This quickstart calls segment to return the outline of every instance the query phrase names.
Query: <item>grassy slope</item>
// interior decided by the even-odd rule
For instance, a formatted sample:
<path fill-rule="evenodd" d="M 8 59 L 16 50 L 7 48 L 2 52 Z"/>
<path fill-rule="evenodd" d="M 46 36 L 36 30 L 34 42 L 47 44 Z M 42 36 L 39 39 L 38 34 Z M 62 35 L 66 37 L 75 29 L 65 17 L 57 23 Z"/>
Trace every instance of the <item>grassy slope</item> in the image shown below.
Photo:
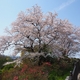
<path fill-rule="evenodd" d="M 22 66 L 14 68 L 14 64 L 8 65 L 6 66 L 2 69 L 0 71 L 1 72 L 0 77 L 2 77 L 2 79 L 0 79 L 1 80 L 65 80 L 65 78 L 68 74 L 69 76 L 70 69 L 71 71 L 73 67 L 72 63 L 73 65 L 74 61 L 73 59 L 66 58 L 64 59 L 59 59 L 61 60 L 54 59 L 54 63 L 52 64 L 51 64 L 48 62 L 42 62 L 44 63 L 40 66 L 38 66 L 37 62 L 35 63 L 32 61 L 28 59 L 26 59 L 22 62 L 24 63 L 20 65 Z"/>

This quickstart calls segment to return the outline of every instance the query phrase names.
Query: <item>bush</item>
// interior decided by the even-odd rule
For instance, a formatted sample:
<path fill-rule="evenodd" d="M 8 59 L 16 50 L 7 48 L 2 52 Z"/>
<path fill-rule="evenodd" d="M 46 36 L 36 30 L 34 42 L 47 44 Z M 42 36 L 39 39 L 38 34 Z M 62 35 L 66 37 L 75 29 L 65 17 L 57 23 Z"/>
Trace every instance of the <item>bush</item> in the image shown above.
<path fill-rule="evenodd" d="M 0 55 L 0 70 L 2 68 L 4 63 L 8 61 L 12 61 L 13 59 L 10 58 L 10 57 L 2 55 Z"/>
<path fill-rule="evenodd" d="M 8 71 L 12 68 L 14 68 L 14 64 L 10 64 L 5 66 L 1 69 L 2 73 L 6 71 Z"/>
<path fill-rule="evenodd" d="M 1 72 L 3 76 L 2 75 L 2 79 L 0 79 L 1 80 L 12 80 L 16 78 L 18 78 L 20 80 L 27 80 L 25 79 L 32 80 L 65 80 L 66 76 L 68 76 L 70 71 L 71 71 L 73 67 L 72 63 L 73 64 L 75 60 L 73 59 L 66 58 L 62 59 L 63 58 L 59 59 L 55 58 L 56 57 L 53 58 L 49 56 L 48 55 L 45 59 L 44 56 L 40 56 L 41 60 L 41 64 L 42 63 L 40 66 L 36 65 L 37 63 L 38 65 L 38 61 L 36 61 L 36 64 L 34 65 L 33 66 L 34 62 L 34 58 L 33 60 L 29 58 L 27 58 L 23 59 L 23 65 L 22 63 L 20 67 L 13 68 L 14 66 L 14 64 L 12 64 L 4 66 L 0 72 Z"/>

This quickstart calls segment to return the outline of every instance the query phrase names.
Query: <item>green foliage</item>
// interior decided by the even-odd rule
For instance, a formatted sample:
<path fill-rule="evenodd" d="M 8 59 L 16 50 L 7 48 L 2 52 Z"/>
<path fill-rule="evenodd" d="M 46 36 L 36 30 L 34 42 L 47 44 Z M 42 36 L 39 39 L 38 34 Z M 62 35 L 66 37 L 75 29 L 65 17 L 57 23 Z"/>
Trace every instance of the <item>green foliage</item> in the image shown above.
<path fill-rule="evenodd" d="M 72 59 L 68 58 L 64 58 L 64 59 L 57 60 L 56 58 L 56 62 L 53 64 L 53 68 L 51 69 L 53 69 L 49 74 L 48 79 L 51 80 L 65 80 L 66 76 L 68 76 L 69 75 L 71 70 L 73 69 L 73 67 L 72 63 L 73 65 L 72 61 L 73 63 Z"/>
<path fill-rule="evenodd" d="M 73 65 L 72 64 L 77 60 L 75 59 L 71 59 L 67 57 L 58 59 L 54 57 L 53 60 L 48 56 L 47 58 L 53 61 L 52 63 L 46 62 L 42 62 L 44 63 L 40 66 L 37 65 L 37 61 L 38 62 L 37 60 L 34 66 L 34 60 L 32 60 L 28 58 L 23 59 L 23 65 L 22 63 L 20 67 L 13 68 L 14 66 L 14 64 L 7 65 L 3 67 L 0 71 L 2 79 L 0 80 L 14 80 L 16 78 L 19 80 L 65 80 L 66 76 L 67 76 L 71 73 L 68 73 L 73 69 Z"/>
<path fill-rule="evenodd" d="M 12 71 L 10 70 L 14 68 L 14 64 L 10 64 L 5 66 L 1 69 L 0 70 L 0 74 L 2 75 L 10 71 Z"/>
<path fill-rule="evenodd" d="M 12 61 L 12 59 L 10 57 L 6 56 L 0 55 L 0 68 L 2 68 L 4 63 L 8 61 Z"/>
<path fill-rule="evenodd" d="M 54 73 L 50 74 L 49 73 L 48 80 L 55 80 L 55 76 L 52 74 Z"/>
<path fill-rule="evenodd" d="M 9 69 L 14 68 L 14 64 L 10 64 L 5 66 L 2 68 L 2 71 L 11 70 Z"/>
<path fill-rule="evenodd" d="M 43 44 L 42 51 L 43 52 L 47 52 L 48 54 L 49 50 L 49 46 L 47 44 Z"/>

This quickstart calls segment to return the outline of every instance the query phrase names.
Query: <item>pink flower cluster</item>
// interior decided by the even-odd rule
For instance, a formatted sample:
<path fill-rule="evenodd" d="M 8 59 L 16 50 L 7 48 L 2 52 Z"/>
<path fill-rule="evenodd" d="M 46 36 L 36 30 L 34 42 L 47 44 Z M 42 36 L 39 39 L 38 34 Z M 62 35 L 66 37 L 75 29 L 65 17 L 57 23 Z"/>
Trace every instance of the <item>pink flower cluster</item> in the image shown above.
<path fill-rule="evenodd" d="M 18 76 L 14 76 L 13 80 L 18 80 Z"/>
<path fill-rule="evenodd" d="M 29 80 L 27 78 L 23 80 Z"/>
<path fill-rule="evenodd" d="M 25 72 L 27 70 L 28 66 L 26 65 L 24 65 L 21 71 L 21 73 Z"/>
<path fill-rule="evenodd" d="M 45 65 L 51 66 L 51 63 L 49 62 L 45 62 Z"/>
<path fill-rule="evenodd" d="M 30 73 L 36 73 L 38 71 L 35 69 L 31 69 L 30 67 L 30 71 L 29 69 Z"/>

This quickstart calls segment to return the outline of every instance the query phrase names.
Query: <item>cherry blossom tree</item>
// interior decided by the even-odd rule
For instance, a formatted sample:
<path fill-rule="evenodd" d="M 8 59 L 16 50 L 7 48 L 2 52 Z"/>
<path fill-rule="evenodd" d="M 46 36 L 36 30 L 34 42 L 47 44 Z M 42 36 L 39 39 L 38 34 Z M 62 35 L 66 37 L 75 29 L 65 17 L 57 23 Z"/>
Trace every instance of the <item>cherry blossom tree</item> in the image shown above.
<path fill-rule="evenodd" d="M 53 41 L 53 43 L 51 45 L 52 48 L 54 53 L 58 53 L 55 55 L 60 56 L 70 56 L 68 55 L 73 54 L 79 51 L 80 50 L 79 45 L 79 39 L 78 39 L 76 34 L 75 33 L 75 29 L 72 24 L 70 24 L 68 20 L 59 20 L 59 25 L 57 22 L 57 27 L 55 29 L 55 31 L 54 31 L 56 35 L 54 36 L 55 38 Z M 78 37 L 79 37 L 79 36 L 78 35 Z"/>
<path fill-rule="evenodd" d="M 73 25 L 67 20 L 62 20 L 58 18 L 57 19 L 57 14 L 55 13 L 49 12 L 46 14 L 45 14 L 42 12 L 40 7 L 36 5 L 34 6 L 30 9 L 28 9 L 24 12 L 21 11 L 18 15 L 17 19 L 11 24 L 11 29 L 7 29 L 7 28 L 5 29 L 7 33 L 8 36 L 1 36 L 0 39 L 0 52 L 3 52 L 9 48 L 10 46 L 14 48 L 14 54 L 16 54 L 20 52 L 25 49 L 27 51 L 29 48 L 31 52 L 35 52 L 35 46 L 37 46 L 39 54 L 40 52 L 41 54 L 43 47 L 43 46 L 45 43 L 49 51 L 50 49 L 51 51 L 51 53 L 55 55 L 61 56 L 65 56 L 65 55 L 67 56 L 74 52 L 77 53 L 75 52 L 79 51 L 79 44 L 80 40 L 79 38 L 80 34 L 79 36 L 80 31 L 76 30 L 75 29 Z"/>

